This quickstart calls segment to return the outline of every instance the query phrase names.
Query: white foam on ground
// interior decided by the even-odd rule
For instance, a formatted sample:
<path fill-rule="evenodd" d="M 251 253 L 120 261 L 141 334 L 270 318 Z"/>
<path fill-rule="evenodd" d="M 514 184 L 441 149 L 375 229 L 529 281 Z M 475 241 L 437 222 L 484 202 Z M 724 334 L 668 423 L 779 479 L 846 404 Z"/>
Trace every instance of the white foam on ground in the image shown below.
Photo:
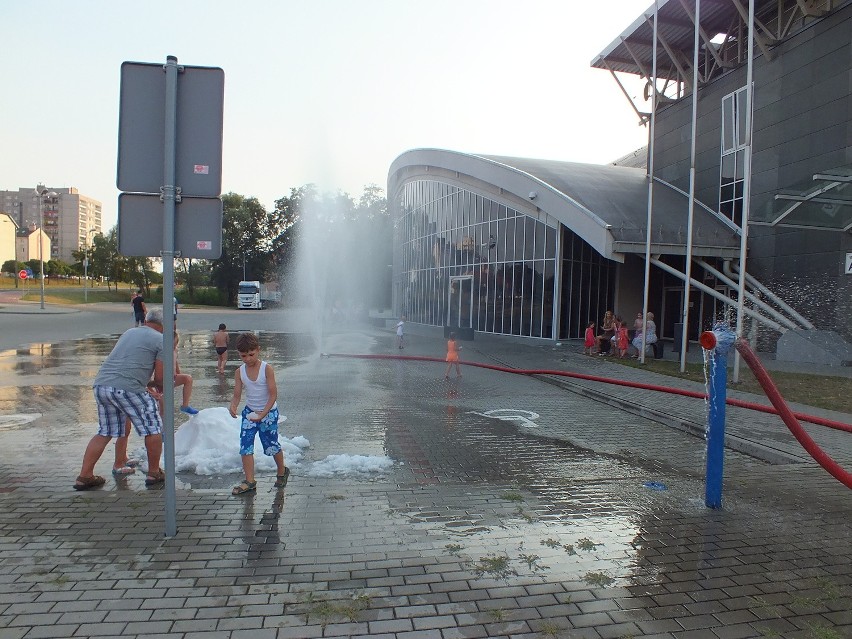
<path fill-rule="evenodd" d="M 307 476 L 322 477 L 383 474 L 393 466 L 393 460 L 385 456 L 344 455 L 329 455 L 323 460 L 313 463 L 307 471 Z"/>
<path fill-rule="evenodd" d="M 11 428 L 27 424 L 41 417 L 42 413 L 31 413 L 29 414 L 20 414 L 0 415 L 0 430 L 8 428 Z"/>
<path fill-rule="evenodd" d="M 189 472 L 199 475 L 210 475 L 236 473 L 242 473 L 242 464 L 239 452 L 240 442 L 240 418 L 232 418 L 227 409 L 222 407 L 216 407 L 202 410 L 182 425 L 175 433 L 175 467 L 177 472 Z M 303 456 L 303 450 L 311 445 L 306 438 L 299 436 L 289 439 L 279 434 L 279 442 L 285 454 L 285 460 L 288 465 L 298 466 Z M 258 471 L 275 470 L 276 465 L 272 457 L 263 454 L 259 439 L 255 439 L 255 466 Z M 287 419 L 282 415 L 279 419 L 279 425 Z"/>
<path fill-rule="evenodd" d="M 187 421 L 176 431 L 174 439 L 176 471 L 208 476 L 224 474 L 242 473 L 242 464 L 239 452 L 240 418 L 232 418 L 225 407 L 216 407 L 202 410 Z M 305 475 L 316 477 L 381 475 L 393 466 L 393 460 L 384 456 L 349 455 L 345 454 L 331 455 L 318 462 L 311 463 L 304 460 L 304 451 L 310 447 L 310 441 L 301 434 L 288 439 L 279 433 L 279 441 L 284 452 L 286 465 Z M 255 467 L 258 472 L 275 471 L 277 466 L 271 456 L 263 455 L 258 437 L 255 443 Z M 287 419 L 282 415 L 279 420 L 279 424 Z M 144 448 L 140 453 L 144 456 Z"/>

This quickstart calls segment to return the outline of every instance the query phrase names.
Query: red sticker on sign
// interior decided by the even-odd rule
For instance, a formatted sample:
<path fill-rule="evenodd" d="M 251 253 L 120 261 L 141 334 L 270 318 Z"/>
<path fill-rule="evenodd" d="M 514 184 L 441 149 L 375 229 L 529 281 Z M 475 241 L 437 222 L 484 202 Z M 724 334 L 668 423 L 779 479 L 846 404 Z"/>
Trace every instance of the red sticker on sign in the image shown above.
<path fill-rule="evenodd" d="M 197 174 L 205 175 L 209 174 L 209 165 L 194 165 L 194 173 Z"/>

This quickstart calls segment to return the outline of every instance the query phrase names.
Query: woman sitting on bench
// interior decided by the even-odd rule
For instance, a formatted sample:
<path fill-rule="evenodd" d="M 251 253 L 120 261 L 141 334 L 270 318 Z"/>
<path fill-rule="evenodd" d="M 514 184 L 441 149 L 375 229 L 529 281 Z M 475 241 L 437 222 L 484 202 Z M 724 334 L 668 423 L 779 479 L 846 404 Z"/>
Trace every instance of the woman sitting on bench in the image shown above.
<path fill-rule="evenodd" d="M 645 336 L 645 348 L 652 347 L 656 353 L 655 345 L 657 341 L 656 326 L 654 322 L 654 314 L 648 311 L 647 316 Z M 637 355 L 633 355 L 636 357 L 641 353 L 642 345 L 642 336 L 640 332 L 632 341 L 632 346 L 636 349 Z"/>

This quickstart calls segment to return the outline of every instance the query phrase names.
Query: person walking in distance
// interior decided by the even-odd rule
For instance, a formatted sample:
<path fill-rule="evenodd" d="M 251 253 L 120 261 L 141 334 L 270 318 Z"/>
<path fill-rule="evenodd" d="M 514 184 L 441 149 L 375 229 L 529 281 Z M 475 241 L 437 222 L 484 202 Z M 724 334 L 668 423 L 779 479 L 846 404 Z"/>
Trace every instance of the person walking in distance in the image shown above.
<path fill-rule="evenodd" d="M 149 394 L 146 387 L 153 374 L 153 381 L 158 388 L 162 388 L 163 378 L 163 318 L 161 309 L 153 309 L 146 314 L 144 325 L 127 330 L 119 339 L 108 357 L 103 363 L 93 383 L 94 396 L 97 404 L 99 429 L 88 444 L 83 457 L 81 470 L 73 486 L 77 490 L 86 490 L 102 486 L 105 482 L 104 478 L 94 474 L 95 467 L 110 440 L 124 435 L 125 418 L 129 418 L 139 435 L 143 436 L 148 459 L 148 470 L 145 484 L 151 486 L 165 481 L 165 474 L 160 467 L 160 459 L 162 451 L 162 422 L 156 399 Z"/>
<path fill-rule="evenodd" d="M 132 299 L 131 302 L 133 309 L 135 322 L 135 326 L 139 327 L 144 324 L 147 310 L 141 290 L 140 289 Z"/>
<path fill-rule="evenodd" d="M 240 399 L 245 387 L 246 403 L 241 413 L 240 451 L 245 479 L 231 490 L 233 495 L 242 495 L 256 490 L 254 455 L 254 440 L 259 434 L 264 454 L 272 456 L 277 466 L 276 488 L 286 486 L 290 471 L 285 465 L 283 451 L 278 441 L 278 424 L 279 414 L 277 400 L 277 387 L 273 368 L 259 357 L 260 347 L 255 334 L 241 333 L 236 340 L 236 346 L 243 364 L 236 370 L 234 395 L 228 411 L 235 418 Z"/>
<path fill-rule="evenodd" d="M 397 343 L 399 349 L 404 349 L 404 322 L 406 318 L 403 314 L 396 326 Z"/>
<path fill-rule="evenodd" d="M 220 374 L 224 374 L 225 370 L 225 365 L 227 361 L 227 356 L 229 340 L 229 336 L 224 323 L 220 323 L 217 332 L 214 333 L 213 340 L 214 347 L 217 355 L 217 372 Z"/>

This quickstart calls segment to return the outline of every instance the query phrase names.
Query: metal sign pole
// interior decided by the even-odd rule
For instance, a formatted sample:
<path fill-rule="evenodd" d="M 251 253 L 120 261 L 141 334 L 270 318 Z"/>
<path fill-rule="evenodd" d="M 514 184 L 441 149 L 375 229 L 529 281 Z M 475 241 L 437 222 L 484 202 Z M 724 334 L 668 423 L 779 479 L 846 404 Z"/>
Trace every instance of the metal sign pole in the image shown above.
<path fill-rule="evenodd" d="M 164 174 L 164 184 L 162 188 L 162 196 L 164 216 L 162 261 L 163 265 L 163 356 L 164 367 L 163 382 L 164 409 L 163 422 L 163 450 L 166 476 L 165 487 L 165 536 L 170 537 L 176 535 L 176 503 L 174 445 L 174 368 L 175 364 L 174 333 L 174 283 L 175 207 L 177 192 L 175 182 L 176 168 L 177 90 L 178 66 L 176 57 L 168 55 L 165 67 L 166 81 L 165 99 Z"/>

